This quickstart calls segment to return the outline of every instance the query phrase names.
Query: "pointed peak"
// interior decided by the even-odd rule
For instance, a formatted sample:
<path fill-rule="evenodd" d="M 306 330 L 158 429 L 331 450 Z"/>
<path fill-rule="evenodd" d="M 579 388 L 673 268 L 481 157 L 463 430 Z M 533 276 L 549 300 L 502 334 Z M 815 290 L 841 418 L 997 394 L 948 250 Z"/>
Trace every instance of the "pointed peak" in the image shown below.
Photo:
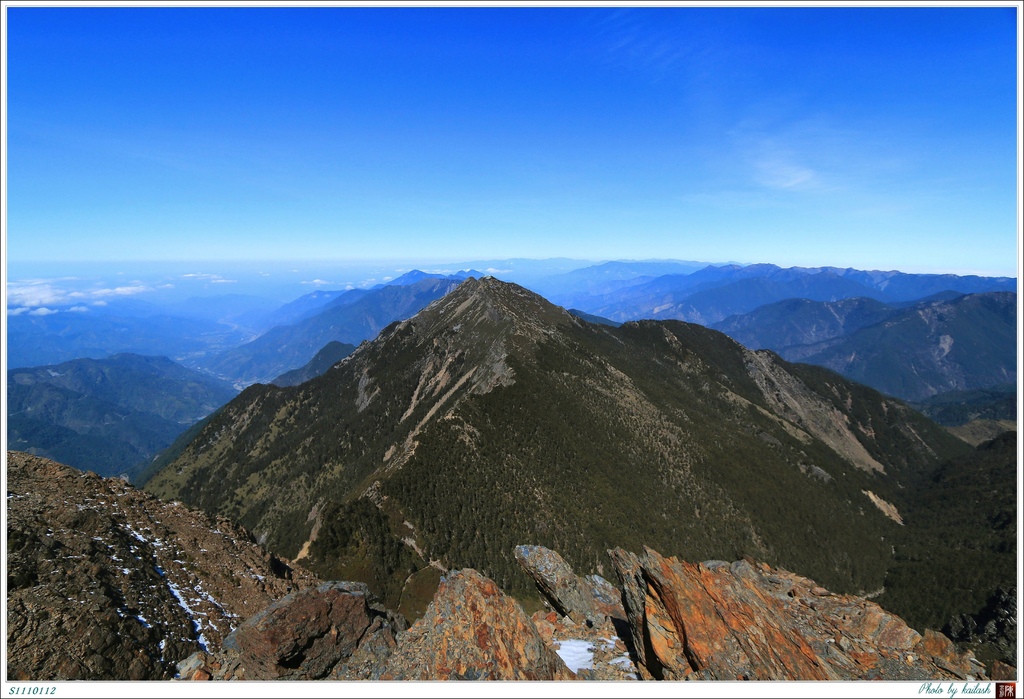
<path fill-rule="evenodd" d="M 548 333 L 557 325 L 578 322 L 566 311 L 524 287 L 489 276 L 469 277 L 448 294 L 433 303 L 407 322 L 415 325 L 420 332 L 443 328 L 475 327 L 481 325 L 503 326 L 508 330 L 532 335 L 538 332 Z"/>

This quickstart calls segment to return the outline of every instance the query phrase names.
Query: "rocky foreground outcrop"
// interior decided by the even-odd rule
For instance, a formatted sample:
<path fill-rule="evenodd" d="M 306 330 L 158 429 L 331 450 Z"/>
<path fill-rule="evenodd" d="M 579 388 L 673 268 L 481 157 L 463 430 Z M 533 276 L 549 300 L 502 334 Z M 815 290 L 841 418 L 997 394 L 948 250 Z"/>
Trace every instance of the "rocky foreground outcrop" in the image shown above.
<path fill-rule="evenodd" d="M 196 650 L 218 646 L 237 624 L 293 590 L 320 583 L 315 577 L 264 551 L 243 528 L 180 505 L 162 502 L 119 479 L 107 479 L 20 452 L 7 452 L 7 654 L 9 679 L 56 680 L 91 679 L 114 680 L 170 679 L 176 674 L 175 664 Z"/>
<path fill-rule="evenodd" d="M 927 630 L 924 636 L 865 598 L 834 594 L 803 577 L 745 560 L 729 563 L 717 561 L 694 564 L 664 557 L 649 548 L 639 555 L 617 549 L 609 551 L 623 590 L 623 599 L 643 679 L 774 680 L 959 680 L 984 678 L 982 665 L 969 653 L 959 654 L 949 639 L 940 633 Z"/>
<path fill-rule="evenodd" d="M 261 549 L 243 529 L 173 503 L 164 503 L 116 479 L 104 479 L 25 454 L 9 453 L 7 507 L 8 545 L 7 653 L 9 679 L 367 680 L 760 679 L 793 680 L 984 680 L 982 665 L 937 631 L 921 634 L 865 598 L 831 593 L 808 579 L 752 561 L 688 563 L 646 549 L 638 555 L 619 549 L 609 551 L 620 588 L 597 576 L 579 577 L 557 553 L 540 547 L 517 547 L 516 555 L 553 607 L 530 617 L 490 579 L 471 569 L 448 572 L 422 619 L 409 628 L 405 619 L 380 605 L 361 582 L 324 582 Z M 1016 669 L 1000 663 L 992 675 L 1015 677 Z"/>
<path fill-rule="evenodd" d="M 541 546 L 521 545 L 515 548 L 515 556 L 518 563 L 533 579 L 543 597 L 560 615 L 569 617 L 576 623 L 586 623 L 592 626 L 602 624 L 608 617 L 625 619 L 620 592 L 606 580 L 597 575 L 579 577 L 564 559 L 556 552 Z"/>
<path fill-rule="evenodd" d="M 381 679 L 408 680 L 547 680 L 574 679 L 573 674 L 555 652 L 544 643 L 530 619 L 516 601 L 502 592 L 495 583 L 471 568 L 452 573 L 440 586 L 424 617 L 403 635 Z"/>
<path fill-rule="evenodd" d="M 198 652 L 179 664 L 179 674 L 184 678 L 196 680 L 257 680 L 380 679 L 383 663 L 396 648 L 395 635 L 407 627 L 405 619 L 375 603 L 365 584 L 352 582 L 330 582 L 291 593 L 243 623 L 227 637 L 218 652 Z"/>

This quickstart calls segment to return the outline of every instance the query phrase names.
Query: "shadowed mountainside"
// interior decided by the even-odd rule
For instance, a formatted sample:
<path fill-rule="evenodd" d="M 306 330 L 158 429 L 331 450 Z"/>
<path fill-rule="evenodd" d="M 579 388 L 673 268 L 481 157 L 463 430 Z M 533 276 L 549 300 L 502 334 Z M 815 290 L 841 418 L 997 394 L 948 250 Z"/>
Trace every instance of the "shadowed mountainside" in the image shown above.
<path fill-rule="evenodd" d="M 56 459 L 84 470 L 91 470 L 103 475 L 133 475 L 159 452 L 167 447 L 191 425 L 226 403 L 238 393 L 230 385 L 177 364 L 166 358 L 120 354 L 103 359 L 79 359 L 56 365 L 7 371 L 8 444 L 12 448 Z"/>

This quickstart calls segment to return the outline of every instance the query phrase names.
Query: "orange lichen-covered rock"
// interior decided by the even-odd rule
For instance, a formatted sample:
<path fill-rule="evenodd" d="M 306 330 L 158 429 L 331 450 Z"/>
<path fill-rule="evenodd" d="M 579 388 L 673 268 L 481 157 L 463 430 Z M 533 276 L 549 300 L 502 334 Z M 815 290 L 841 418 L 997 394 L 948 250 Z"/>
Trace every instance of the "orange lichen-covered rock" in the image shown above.
<path fill-rule="evenodd" d="M 494 582 L 470 568 L 453 573 L 441 584 L 424 617 L 402 635 L 381 679 L 390 680 L 447 680 L 451 679 L 538 680 L 574 679 L 574 675 L 544 642 L 529 618 L 517 602 L 503 593 Z"/>
<path fill-rule="evenodd" d="M 930 630 L 924 639 L 900 619 L 861 597 L 834 594 L 803 577 L 743 560 L 730 564 L 719 560 L 695 564 L 667 558 L 647 548 L 641 556 L 618 549 L 609 552 L 622 585 L 623 601 L 643 679 L 787 679 L 791 680 L 910 679 L 980 679 L 984 668 L 969 654 L 958 654 L 949 639 Z"/>

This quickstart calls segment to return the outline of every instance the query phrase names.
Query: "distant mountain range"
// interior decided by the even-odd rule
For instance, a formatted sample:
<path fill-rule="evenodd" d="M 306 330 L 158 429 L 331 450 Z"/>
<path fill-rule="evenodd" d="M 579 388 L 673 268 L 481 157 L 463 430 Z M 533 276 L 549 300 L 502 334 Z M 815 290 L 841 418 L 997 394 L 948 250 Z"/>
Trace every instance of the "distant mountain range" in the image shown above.
<path fill-rule="evenodd" d="M 202 366 L 218 375 L 242 383 L 270 382 L 284 373 L 304 366 L 331 341 L 354 345 L 373 338 L 388 324 L 411 316 L 433 301 L 445 295 L 458 285 L 458 279 L 425 275 L 421 280 L 405 285 L 387 285 L 358 294 L 346 293 L 331 299 L 316 312 L 292 324 L 273 328 L 254 340 L 204 361 Z"/>
<path fill-rule="evenodd" d="M 585 300 L 591 297 L 615 293 L 627 287 L 638 285 L 666 275 L 687 275 L 708 267 L 709 263 L 671 260 L 652 260 L 648 261 L 611 261 L 540 279 L 527 286 L 557 304 L 570 308 L 580 299 Z"/>
<path fill-rule="evenodd" d="M 219 351 L 236 345 L 251 337 L 251 333 L 214 321 L 172 315 L 165 312 L 139 316 L 123 313 L 115 309 L 79 311 L 62 311 L 46 315 L 8 315 L 7 360 L 9 368 L 49 365 L 80 358 L 103 358 L 124 352 L 148 355 L 166 355 L 178 358 L 200 355 L 209 351 Z"/>
<path fill-rule="evenodd" d="M 907 497 L 901 485 L 923 477 L 944 459 L 968 452 L 971 448 L 901 403 L 819 367 L 785 363 L 771 353 L 750 351 L 717 331 L 676 321 L 628 322 L 617 328 L 584 322 L 523 288 L 489 278 L 468 281 L 406 322 L 395 323 L 322 376 L 295 387 L 252 386 L 212 417 L 196 435 L 172 449 L 178 456 L 148 480 L 147 491 L 240 521 L 279 554 L 328 573 L 342 560 L 358 561 L 345 569 L 383 591 L 399 589 L 409 572 L 393 545 L 403 541 L 444 568 L 473 566 L 517 594 L 529 594 L 533 584 L 522 576 L 510 553 L 519 540 L 554 546 L 581 569 L 603 569 L 609 546 L 656 546 L 693 560 L 730 559 L 748 555 L 803 572 L 836 589 L 872 591 L 882 587 L 893 554 L 888 540 Z"/>
<path fill-rule="evenodd" d="M 915 301 L 941 292 L 952 291 L 964 294 L 994 291 L 1016 291 L 1016 280 L 1012 278 L 878 272 L 833 268 L 783 268 L 769 264 L 710 266 L 692 273 L 667 275 L 602 294 L 573 298 L 573 305 L 581 310 L 618 321 L 646 318 L 683 320 L 708 325 L 721 321 L 730 316 L 750 312 L 761 306 L 787 299 L 799 298 L 818 301 L 833 301 L 861 297 L 889 303 Z"/>
<path fill-rule="evenodd" d="M 525 275 L 582 320 L 613 326 L 638 318 L 680 319 L 705 324 L 726 333 L 752 349 L 771 349 L 787 360 L 821 365 L 890 395 L 910 401 L 945 424 L 968 416 L 987 421 L 956 433 L 974 444 L 998 434 L 1015 420 L 1011 398 L 997 399 L 990 407 L 973 405 L 970 392 L 1016 385 L 1016 279 L 929 275 L 833 268 L 783 268 L 773 265 L 713 265 L 679 260 L 617 261 L 572 269 L 574 261 L 507 260 L 500 272 Z M 452 273 L 413 271 L 372 288 L 314 291 L 279 307 L 263 297 L 232 294 L 193 299 L 160 306 L 134 298 L 111 299 L 107 305 L 35 313 L 24 309 L 8 317 L 8 367 L 47 365 L 83 358 L 103 358 L 125 352 L 146 355 L 166 354 L 185 365 L 232 383 L 238 389 L 256 382 L 293 386 L 317 377 L 394 321 L 404 320 L 451 291 L 462 279 L 484 275 L 474 268 Z M 12 437 L 25 448 L 58 450 L 40 452 L 73 464 L 99 464 L 108 448 L 117 451 L 116 468 L 125 469 L 166 446 L 180 428 L 137 414 L 122 426 L 130 432 L 107 445 L 98 434 L 113 434 L 111 408 L 81 400 L 74 428 L 58 419 L 27 422 L 10 407 Z M 949 392 L 963 397 L 963 403 L 924 404 Z"/>
<path fill-rule="evenodd" d="M 133 475 L 160 451 L 166 448 L 191 425 L 229 401 L 237 392 L 227 384 L 179 365 L 164 357 L 119 354 L 103 359 L 80 359 L 50 366 L 9 370 L 7 374 L 8 442 L 10 448 L 54 459 L 83 470 L 90 470 L 104 476 Z"/>
<path fill-rule="evenodd" d="M 958 296 L 948 300 L 924 301 L 898 308 L 871 299 L 859 298 L 825 303 L 796 298 L 761 307 L 750 313 L 731 317 L 713 325 L 751 348 L 769 348 L 788 360 L 822 365 L 885 393 L 907 400 L 918 401 L 949 391 L 966 391 L 1016 383 L 1017 334 L 1016 293 L 991 292 Z"/>

